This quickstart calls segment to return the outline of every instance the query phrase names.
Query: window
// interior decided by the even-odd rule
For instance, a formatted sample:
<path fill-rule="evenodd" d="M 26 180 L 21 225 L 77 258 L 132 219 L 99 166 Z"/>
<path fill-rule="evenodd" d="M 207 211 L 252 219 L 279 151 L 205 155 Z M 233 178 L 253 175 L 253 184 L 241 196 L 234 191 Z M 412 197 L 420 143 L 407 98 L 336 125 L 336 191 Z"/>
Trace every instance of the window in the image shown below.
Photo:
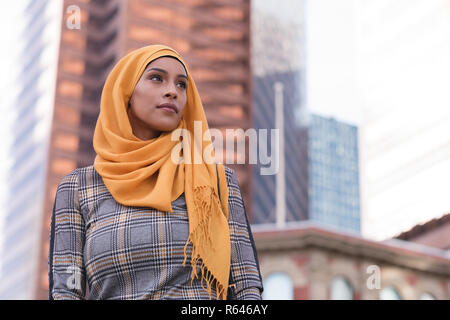
<path fill-rule="evenodd" d="M 263 299 L 268 300 L 293 300 L 293 283 L 290 277 L 286 273 L 280 272 L 274 272 L 267 276 L 264 280 L 264 284 Z"/>
<path fill-rule="evenodd" d="M 436 299 L 432 294 L 425 292 L 427 293 L 423 293 L 420 297 L 419 299 L 422 300 L 436 300 Z"/>
<path fill-rule="evenodd" d="M 330 299 L 333 300 L 352 300 L 353 298 L 353 289 L 350 283 L 345 277 L 341 276 L 334 277 L 331 283 L 331 294 Z"/>
<path fill-rule="evenodd" d="M 401 298 L 398 292 L 392 287 L 385 287 L 387 288 L 383 288 L 380 293 L 380 300 L 401 300 Z"/>

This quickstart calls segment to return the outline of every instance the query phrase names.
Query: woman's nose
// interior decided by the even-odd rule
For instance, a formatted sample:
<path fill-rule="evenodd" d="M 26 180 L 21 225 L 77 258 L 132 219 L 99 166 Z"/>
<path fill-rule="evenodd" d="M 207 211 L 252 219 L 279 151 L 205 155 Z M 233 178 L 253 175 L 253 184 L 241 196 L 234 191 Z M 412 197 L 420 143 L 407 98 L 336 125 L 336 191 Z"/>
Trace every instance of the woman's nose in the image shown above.
<path fill-rule="evenodd" d="M 173 91 L 169 91 L 168 92 L 167 91 L 165 95 L 166 97 L 170 97 L 170 96 L 174 98 L 178 97 L 177 96 L 175 92 Z"/>
<path fill-rule="evenodd" d="M 176 89 L 174 84 L 168 84 L 165 89 L 166 91 L 165 96 L 167 97 L 172 96 L 174 98 L 178 97 L 177 96 Z"/>

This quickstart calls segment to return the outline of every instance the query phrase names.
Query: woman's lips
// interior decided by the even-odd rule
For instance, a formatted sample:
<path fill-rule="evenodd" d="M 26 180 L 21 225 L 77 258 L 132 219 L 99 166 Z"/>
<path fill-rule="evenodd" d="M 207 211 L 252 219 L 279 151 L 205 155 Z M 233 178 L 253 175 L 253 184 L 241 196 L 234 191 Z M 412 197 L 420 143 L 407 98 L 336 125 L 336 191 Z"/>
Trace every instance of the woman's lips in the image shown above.
<path fill-rule="evenodd" d="M 165 107 L 161 107 L 158 109 L 161 109 L 167 112 L 172 113 L 176 113 L 175 110 L 171 109 L 173 108 Z"/>
<path fill-rule="evenodd" d="M 178 113 L 178 109 L 176 105 L 172 103 L 164 103 L 160 105 L 156 108 L 166 109 L 164 110 L 168 111 L 175 113 Z"/>

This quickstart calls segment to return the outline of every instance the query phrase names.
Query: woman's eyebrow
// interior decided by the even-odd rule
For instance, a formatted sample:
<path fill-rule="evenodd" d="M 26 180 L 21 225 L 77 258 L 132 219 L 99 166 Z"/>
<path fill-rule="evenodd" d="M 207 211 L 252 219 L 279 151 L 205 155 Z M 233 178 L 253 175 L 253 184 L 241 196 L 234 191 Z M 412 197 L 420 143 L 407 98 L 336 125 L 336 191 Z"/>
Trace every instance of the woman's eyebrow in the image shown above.
<path fill-rule="evenodd" d="M 158 68 L 151 68 L 147 70 L 147 72 L 151 70 L 154 70 L 159 71 L 166 74 L 169 73 L 166 70 Z M 187 81 L 188 79 L 189 78 L 185 75 L 183 74 L 179 74 L 176 76 L 181 77 L 182 77 L 186 79 Z"/>

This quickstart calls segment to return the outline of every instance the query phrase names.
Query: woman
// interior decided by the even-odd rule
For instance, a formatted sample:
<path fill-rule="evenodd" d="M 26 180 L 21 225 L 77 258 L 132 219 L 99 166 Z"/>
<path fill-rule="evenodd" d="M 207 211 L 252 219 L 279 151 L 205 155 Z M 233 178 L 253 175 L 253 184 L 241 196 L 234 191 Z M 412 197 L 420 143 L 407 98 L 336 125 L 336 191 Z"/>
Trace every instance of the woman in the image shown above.
<path fill-rule="evenodd" d="M 209 129 L 199 95 L 188 69 L 180 55 L 169 46 L 151 45 L 131 52 L 119 61 L 108 76 L 102 93 L 100 111 L 94 134 L 93 143 L 97 155 L 93 165 L 76 169 L 63 178 L 57 189 L 52 219 L 49 256 L 49 299 L 231 299 L 261 299 L 262 285 L 257 257 L 238 182 L 232 169 L 206 161 L 192 161 L 187 157 L 212 145 L 210 137 L 191 142 L 190 138 L 194 133 L 194 121 L 201 121 L 202 135 Z M 181 161 L 174 161 L 173 150 L 179 151 Z M 175 132 L 182 132 L 178 139 L 173 138 Z"/>

